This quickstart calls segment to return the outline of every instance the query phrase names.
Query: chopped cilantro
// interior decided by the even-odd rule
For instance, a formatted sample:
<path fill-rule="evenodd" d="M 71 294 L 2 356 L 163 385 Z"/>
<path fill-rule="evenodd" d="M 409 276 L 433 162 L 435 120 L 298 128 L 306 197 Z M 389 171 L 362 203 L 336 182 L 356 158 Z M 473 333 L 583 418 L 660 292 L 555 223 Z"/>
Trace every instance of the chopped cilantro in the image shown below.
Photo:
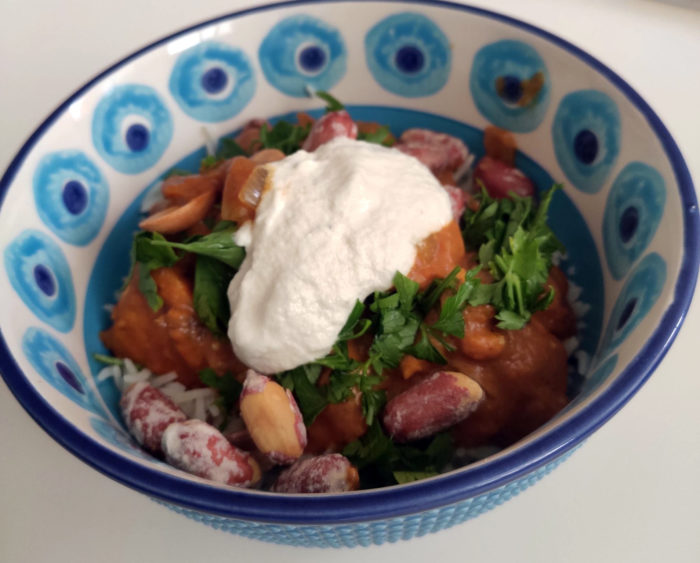
<path fill-rule="evenodd" d="M 92 355 L 94 359 L 99 362 L 108 365 L 114 365 L 123 366 L 125 362 L 123 359 L 108 355 L 100 354 L 96 353 Z"/>
<path fill-rule="evenodd" d="M 153 311 L 157 311 L 163 306 L 163 301 L 158 293 L 156 284 L 150 272 L 155 269 L 174 265 L 178 258 L 174 251 L 166 246 L 158 245 L 166 239 L 159 233 L 141 232 L 134 237 L 132 248 L 132 272 L 135 265 L 138 264 L 138 289 L 146 299 L 149 306 Z"/>
<path fill-rule="evenodd" d="M 389 129 L 385 126 L 380 126 L 378 129 L 372 132 L 362 132 L 358 133 L 358 140 L 362 140 L 368 142 L 388 146 L 392 146 L 395 142 L 392 137 Z"/>
<path fill-rule="evenodd" d="M 271 128 L 264 123 L 260 129 L 260 135 L 259 140 L 264 148 L 276 148 L 288 155 L 297 151 L 310 132 L 310 124 L 305 126 L 297 125 L 284 121 L 279 121 Z"/>
<path fill-rule="evenodd" d="M 209 256 L 201 254 L 196 259 L 193 293 L 193 303 L 195 311 L 200 319 L 210 331 L 218 335 L 225 335 L 230 315 L 229 302 L 227 296 L 227 289 L 236 270 L 225 263 Z"/>
<path fill-rule="evenodd" d="M 280 383 L 286 388 L 291 390 L 295 396 L 303 416 L 305 425 L 309 426 L 320 412 L 325 408 L 328 402 L 322 391 L 316 385 L 321 372 L 321 365 L 307 364 L 291 370 L 290 370 L 279 375 Z"/>
<path fill-rule="evenodd" d="M 223 420 L 220 426 L 221 428 L 225 427 L 229 416 L 232 410 L 238 401 L 242 390 L 242 385 L 231 373 L 227 372 L 220 376 L 212 369 L 208 368 L 199 372 L 199 379 L 205 385 L 218 391 L 218 396 L 215 403 L 221 410 L 223 415 Z"/>
<path fill-rule="evenodd" d="M 219 149 L 217 150 L 216 157 L 219 160 L 226 160 L 238 156 L 247 156 L 246 152 L 238 143 L 235 139 L 228 137 L 224 137 L 220 139 L 219 145 Z"/>
<path fill-rule="evenodd" d="M 236 229 L 235 223 L 227 222 L 221 222 L 215 226 L 210 234 L 200 237 L 193 238 L 187 242 L 178 243 L 165 240 L 163 237 L 152 242 L 152 246 L 182 250 L 187 252 L 210 257 L 222 262 L 230 267 L 235 269 L 239 268 L 245 256 L 245 249 L 237 245 L 233 238 Z"/>
<path fill-rule="evenodd" d="M 361 481 L 365 487 L 377 487 L 407 482 L 439 474 L 452 459 L 453 441 L 449 433 L 442 433 L 435 436 L 426 444 L 424 440 L 420 445 L 397 445 L 384 432 L 380 424 L 376 421 L 361 438 L 347 445 L 343 452 L 360 471 Z"/>
<path fill-rule="evenodd" d="M 321 99 L 327 103 L 326 108 L 327 113 L 331 112 L 338 111 L 345 109 L 345 106 L 328 92 L 319 90 L 315 90 L 315 96 Z"/>
<path fill-rule="evenodd" d="M 499 328 L 515 330 L 522 328 L 529 320 L 533 312 L 547 308 L 553 299 L 553 288 L 545 292 L 545 285 L 551 266 L 552 252 L 565 249 L 546 224 L 547 214 L 553 195 L 562 186 L 556 185 L 543 194 L 540 206 L 535 206 L 531 198 L 515 196 L 499 200 L 491 199 L 483 188 L 479 197 L 480 205 L 477 211 L 467 209 L 465 213 L 465 225 L 463 233 L 466 243 L 473 248 L 478 248 L 479 260 L 484 267 L 488 267 L 494 279 L 493 283 L 478 288 L 477 293 L 481 301 L 491 303 L 496 309 Z"/>

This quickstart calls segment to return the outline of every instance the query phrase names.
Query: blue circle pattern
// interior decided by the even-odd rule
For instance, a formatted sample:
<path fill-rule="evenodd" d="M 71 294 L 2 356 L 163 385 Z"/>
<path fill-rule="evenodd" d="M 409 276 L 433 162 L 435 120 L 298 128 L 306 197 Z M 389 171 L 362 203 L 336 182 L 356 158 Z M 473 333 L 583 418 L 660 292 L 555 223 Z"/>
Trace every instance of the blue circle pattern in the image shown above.
<path fill-rule="evenodd" d="M 646 164 L 639 162 L 632 162 L 623 169 L 614 181 L 607 200 L 603 222 L 603 238 L 607 263 L 611 273 L 615 279 L 622 279 L 635 261 L 645 250 L 656 232 L 664 211 L 666 196 L 665 182 L 657 170 Z"/>
<path fill-rule="evenodd" d="M 306 15 L 295 15 L 284 19 L 272 28 L 261 43 L 258 54 L 261 67 L 266 78 L 271 85 L 286 95 L 297 97 L 307 97 L 307 86 L 320 90 L 329 90 L 336 85 L 345 74 L 347 66 L 347 50 L 340 32 L 334 27 L 319 19 Z"/>
<path fill-rule="evenodd" d="M 568 94 L 563 98 L 557 110 L 552 128 L 553 144 L 557 161 L 572 184 L 578 189 L 587 193 L 595 193 L 600 190 L 616 161 L 620 148 L 620 114 L 615 102 L 602 92 L 594 90 L 582 90 Z"/>
<path fill-rule="evenodd" d="M 70 268 L 60 247 L 47 235 L 35 230 L 25 230 L 6 247 L 4 254 L 5 267 L 11 284 L 26 306 L 41 320 L 60 332 L 69 332 L 74 324 L 76 312 L 76 301 Z"/>
<path fill-rule="evenodd" d="M 622 343 L 629 334 L 642 320 L 652 308 L 660 295 L 666 280 L 666 264 L 663 258 L 656 253 L 651 253 L 644 257 L 630 275 L 615 303 L 609 320 L 603 341 L 602 353 L 606 353 L 614 349 Z"/>
<path fill-rule="evenodd" d="M 470 89 L 475 105 L 483 116 L 497 126 L 515 132 L 527 132 L 535 130 L 543 119 L 549 104 L 551 87 L 548 70 L 543 60 L 535 49 L 526 43 L 514 40 L 502 40 L 482 47 L 475 56 L 470 74 Z M 523 105 L 516 104 L 523 92 L 522 83 L 529 80 L 538 73 L 542 73 L 544 77 L 542 87 L 530 103 Z M 503 92 L 499 93 L 497 86 L 499 79 L 503 80 Z"/>
<path fill-rule="evenodd" d="M 203 43 L 186 51 L 178 57 L 170 77 L 169 88 L 172 95 L 182 110 L 192 118 L 205 122 L 219 122 L 234 117 L 250 102 L 256 89 L 255 75 L 249 57 L 240 49 L 221 43 L 212 41 Z"/>
<path fill-rule="evenodd" d="M 406 12 L 387 17 L 372 27 L 365 38 L 365 54 L 368 67 L 378 84 L 391 93 L 410 98 L 428 96 L 439 92 L 447 82 L 451 69 L 451 51 L 449 40 L 438 26 L 428 18 L 420 14 Z"/>
<path fill-rule="evenodd" d="M 109 201 L 109 189 L 104 177 L 96 166 L 83 152 L 75 150 L 67 150 L 49 154 L 43 157 L 39 163 L 33 177 L 33 190 L 36 207 L 42 221 L 59 237 L 66 242 L 80 246 L 90 243 L 98 233 L 104 221 Z"/>
<path fill-rule="evenodd" d="M 43 379 L 58 391 L 76 404 L 93 413 L 102 416 L 104 411 L 96 396 L 89 387 L 85 377 L 70 352 L 57 340 L 44 330 L 32 327 L 25 332 L 22 341 L 23 352 L 29 361 Z"/>
<path fill-rule="evenodd" d="M 169 111 L 156 90 L 144 85 L 130 84 L 116 87 L 103 97 L 98 104 L 93 115 L 92 126 L 92 137 L 94 146 L 102 158 L 117 171 L 126 174 L 137 174 L 151 168 L 161 157 L 169 145 L 173 135 L 173 122 Z"/>

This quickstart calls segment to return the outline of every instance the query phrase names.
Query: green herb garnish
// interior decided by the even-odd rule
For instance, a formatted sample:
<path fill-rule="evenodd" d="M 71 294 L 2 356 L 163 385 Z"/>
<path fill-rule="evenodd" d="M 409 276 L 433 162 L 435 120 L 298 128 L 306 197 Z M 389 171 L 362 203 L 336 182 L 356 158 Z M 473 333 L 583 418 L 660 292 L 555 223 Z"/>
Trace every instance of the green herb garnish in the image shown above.
<path fill-rule="evenodd" d="M 419 445 L 397 445 L 384 432 L 379 423 L 375 422 L 362 437 L 346 446 L 343 452 L 359 470 L 362 484 L 366 487 L 377 487 L 409 482 L 436 475 L 442 472 L 451 459 L 453 450 L 453 442 L 449 433 L 442 433 L 435 436 L 428 442 L 424 441 Z"/>
<path fill-rule="evenodd" d="M 386 126 L 382 126 L 373 132 L 359 132 L 357 139 L 376 144 L 381 144 L 387 146 L 393 146 L 395 143 L 391 136 L 390 130 Z"/>
<path fill-rule="evenodd" d="M 284 121 L 279 121 L 271 128 L 264 123 L 260 129 L 260 135 L 259 140 L 264 148 L 273 148 L 278 149 L 287 155 L 291 154 L 297 151 L 310 132 L 310 124 L 305 126 L 297 125 Z"/>
<path fill-rule="evenodd" d="M 163 267 L 170 267 L 178 261 L 178 257 L 172 249 L 158 244 L 167 240 L 160 233 L 141 232 L 134 237 L 131 254 L 132 260 L 132 274 L 130 274 L 129 279 L 133 273 L 135 265 L 138 264 L 138 289 L 146 299 L 149 306 L 153 311 L 157 311 L 163 306 L 163 301 L 158 293 L 155 281 L 151 275 L 151 271 Z"/>
<path fill-rule="evenodd" d="M 386 400 L 385 392 L 381 388 L 384 370 L 398 367 L 403 357 L 408 354 L 436 363 L 446 363 L 445 358 L 432 341 L 438 342 L 446 351 L 455 349 L 448 341 L 449 336 L 464 337 L 463 309 L 472 301 L 480 281 L 476 277 L 477 269 L 468 272 L 464 283 L 457 284 L 458 267 L 443 280 L 438 280 L 422 293 L 417 283 L 397 272 L 393 280 L 395 290 L 375 293 L 366 305 L 357 301 L 330 354 L 311 363 L 277 375 L 283 386 L 293 390 L 298 399 L 305 421 L 312 421 L 327 404 L 343 402 L 359 392 L 362 409 L 367 424 L 371 426 Z M 350 357 L 347 342 L 358 338 L 371 330 L 372 336 L 366 361 L 359 361 Z M 423 319 L 448 289 L 454 293 L 444 300 L 437 320 L 431 324 Z M 322 386 L 316 385 L 321 366 L 331 370 L 328 383 Z"/>
<path fill-rule="evenodd" d="M 202 322 L 214 333 L 218 335 L 225 335 L 230 315 L 230 308 L 227 296 L 227 290 L 236 270 L 223 262 L 205 255 L 198 255 L 196 262 L 193 292 L 193 303 L 195 311 Z"/>
<path fill-rule="evenodd" d="M 94 359 L 99 362 L 108 365 L 112 365 L 123 366 L 125 362 L 124 363 L 124 359 L 118 358 L 113 356 L 95 353 L 93 356 Z"/>
<path fill-rule="evenodd" d="M 163 238 L 153 241 L 152 245 L 174 249 L 178 249 L 190 253 L 211 257 L 235 269 L 239 268 L 245 256 L 245 249 L 237 245 L 233 238 L 236 228 L 234 223 L 226 222 L 226 226 L 222 227 L 219 225 L 215 226 L 213 232 L 207 235 L 199 237 L 195 237 L 186 242 L 174 242 L 168 241 Z"/>
<path fill-rule="evenodd" d="M 317 97 L 323 100 L 327 103 L 326 108 L 326 113 L 328 113 L 345 109 L 344 105 L 329 93 L 326 91 L 317 90 L 314 94 Z"/>
<path fill-rule="evenodd" d="M 562 186 L 556 185 L 543 194 L 539 207 L 534 205 L 531 197 L 514 197 L 497 200 L 491 199 L 483 188 L 479 197 L 480 205 L 477 211 L 466 210 L 463 234 L 467 245 L 478 249 L 479 262 L 489 269 L 495 280 L 493 284 L 483 285 L 477 290 L 480 300 L 492 304 L 496 309 L 499 328 L 513 330 L 521 329 L 529 320 L 533 312 L 546 309 L 553 299 L 554 290 L 545 291 L 545 286 L 551 266 L 552 254 L 556 251 L 564 251 L 563 247 L 546 223 L 547 214 L 553 195 Z"/>
<path fill-rule="evenodd" d="M 198 373 L 201 383 L 218 391 L 218 396 L 214 404 L 216 404 L 222 412 L 223 418 L 220 428 L 225 428 L 229 416 L 233 408 L 238 402 L 242 389 L 242 385 L 232 374 L 228 372 L 220 376 L 212 369 L 206 368 Z"/>

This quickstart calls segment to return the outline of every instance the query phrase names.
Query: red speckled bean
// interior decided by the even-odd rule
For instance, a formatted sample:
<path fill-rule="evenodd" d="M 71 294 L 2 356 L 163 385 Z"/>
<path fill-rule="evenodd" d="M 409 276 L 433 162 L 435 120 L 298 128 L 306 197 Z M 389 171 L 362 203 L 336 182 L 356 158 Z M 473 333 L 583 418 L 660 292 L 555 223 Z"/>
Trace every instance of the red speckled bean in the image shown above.
<path fill-rule="evenodd" d="M 171 423 L 184 421 L 188 418 L 172 401 L 172 400 L 150 384 L 143 382 L 139 382 L 132 385 L 124 392 L 120 401 L 120 406 L 124 420 L 130 432 L 137 442 L 152 453 L 158 454 L 162 453 L 161 446 L 161 440 L 163 433 Z"/>
<path fill-rule="evenodd" d="M 535 192 L 535 188 L 533 182 L 522 172 L 518 169 L 493 158 L 489 156 L 484 156 L 477 164 L 474 170 L 474 180 L 483 182 L 484 186 L 491 197 L 497 199 L 505 198 L 512 192 L 519 196 L 532 196 Z M 476 183 L 477 188 L 480 186 Z"/>
<path fill-rule="evenodd" d="M 459 372 L 437 371 L 402 393 L 393 398 L 386 406 L 383 418 L 384 427 L 397 442 L 404 442 L 426 437 L 450 427 L 464 419 L 475 410 L 483 398 L 483 390 L 474 380 Z"/>
<path fill-rule="evenodd" d="M 357 489 L 359 482 L 359 476 L 355 467 L 351 465 L 350 461 L 342 455 L 335 453 L 304 459 L 299 461 L 281 473 L 272 488 L 274 492 L 289 493 L 339 493 Z"/>
<path fill-rule="evenodd" d="M 455 170 L 464 164 L 468 155 L 468 150 L 465 144 L 459 139 L 450 135 L 423 129 L 408 129 L 401 136 L 395 147 L 405 153 L 415 157 L 435 173 L 446 170 Z"/>
<path fill-rule="evenodd" d="M 356 139 L 358 134 L 358 130 L 357 126 L 352 120 L 347 111 L 343 110 L 332 112 L 326 114 L 314 123 L 307 138 L 301 147 L 308 152 L 313 151 L 323 144 L 328 142 L 337 137 L 346 137 L 352 139 Z"/>
<path fill-rule="evenodd" d="M 162 435 L 162 448 L 165 453 L 166 461 L 172 465 L 200 477 L 224 484 L 239 486 L 249 486 L 259 481 L 261 476 L 260 468 L 251 455 L 235 447 L 214 427 L 200 420 L 194 419 L 184 422 L 172 423 Z"/>

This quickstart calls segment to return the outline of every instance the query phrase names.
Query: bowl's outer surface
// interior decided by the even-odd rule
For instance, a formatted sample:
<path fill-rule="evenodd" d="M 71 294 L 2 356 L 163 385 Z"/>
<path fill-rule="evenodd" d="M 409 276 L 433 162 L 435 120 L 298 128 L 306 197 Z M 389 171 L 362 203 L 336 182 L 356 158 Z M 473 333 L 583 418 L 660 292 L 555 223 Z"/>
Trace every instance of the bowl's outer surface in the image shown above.
<path fill-rule="evenodd" d="M 0 293 L 9 296 L 0 312 L 0 368 L 10 388 L 30 414 L 59 442 L 101 472 L 156 498 L 182 506 L 185 513 L 240 533 L 288 543 L 339 545 L 386 541 L 432 531 L 476 515 L 535 481 L 566 453 L 617 411 L 649 376 L 670 345 L 687 311 L 697 275 L 697 203 L 687 168 L 666 128 L 638 95 L 614 73 L 572 45 L 530 25 L 481 10 L 438 2 L 395 3 L 304 2 L 269 6 L 233 14 L 172 35 L 119 62 L 79 90 L 36 130 L 11 164 L 0 184 L 0 247 L 3 253 Z M 554 212 L 554 229 L 566 240 L 571 256 L 567 272 L 581 289 L 581 353 L 577 358 L 588 374 L 582 390 L 566 412 L 522 442 L 484 463 L 411 485 L 340 495 L 301 497 L 227 489 L 187 476 L 139 452 L 122 429 L 115 408 L 114 390 L 94 382 L 97 332 L 107 320 L 100 307 L 124 274 L 129 235 L 138 214 L 136 201 L 146 188 L 175 165 L 193 168 L 204 153 L 203 126 L 214 140 L 239 128 L 250 118 L 318 108 L 320 103 L 304 95 L 304 84 L 331 90 L 356 112 L 388 123 L 453 128 L 478 156 L 484 152 L 479 132 L 490 123 L 518 131 L 519 163 L 543 190 L 552 179 L 566 183 Z M 531 102 L 518 106 L 517 95 L 538 72 L 542 87 Z M 507 93 L 497 91 L 498 80 L 517 84 Z"/>

